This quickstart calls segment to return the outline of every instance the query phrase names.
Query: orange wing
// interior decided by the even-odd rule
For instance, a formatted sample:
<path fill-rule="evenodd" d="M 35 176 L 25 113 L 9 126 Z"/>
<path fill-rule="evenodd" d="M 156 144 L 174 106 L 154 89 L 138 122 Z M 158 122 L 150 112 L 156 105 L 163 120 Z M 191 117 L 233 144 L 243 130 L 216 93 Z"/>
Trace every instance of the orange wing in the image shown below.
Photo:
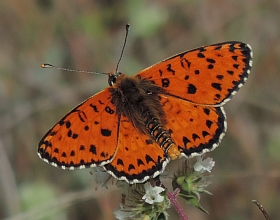
<path fill-rule="evenodd" d="M 128 119 L 127 117 L 121 115 L 118 143 L 118 147 L 116 155 L 112 162 L 103 166 L 107 171 L 116 178 L 120 180 L 124 180 L 131 184 L 134 183 L 140 183 L 144 182 L 151 177 L 155 177 L 161 173 L 162 173 L 170 159 L 166 156 L 163 150 L 156 142 L 146 135 L 139 132 Z"/>
<path fill-rule="evenodd" d="M 179 150 L 183 156 L 190 157 L 201 155 L 214 149 L 217 147 L 223 137 L 226 130 L 226 125 L 225 114 L 222 107 L 217 107 L 197 105 L 187 101 L 170 96 L 162 95 L 161 98 L 161 103 L 164 110 L 167 116 L 166 119 L 167 121 L 166 128 L 170 130 L 171 136 L 177 145 Z"/>
<path fill-rule="evenodd" d="M 195 49 L 176 55 L 150 67 L 137 74 L 138 77 L 154 81 L 158 85 L 162 87 L 170 94 L 197 104 L 214 105 L 221 105 L 228 101 L 245 82 L 250 72 L 252 61 L 252 53 L 249 45 L 239 42 L 225 42 Z"/>
<path fill-rule="evenodd" d="M 111 102 L 111 94 L 108 89 L 106 89 L 93 96 L 75 108 L 64 117 L 51 129 L 47 133 L 39 143 L 38 154 L 44 161 L 54 166 L 64 169 L 76 169 L 88 167 L 93 167 L 97 165 L 103 165 L 109 163 L 113 159 L 117 149 L 118 130 L 119 118 L 116 113 L 116 107 Z"/>

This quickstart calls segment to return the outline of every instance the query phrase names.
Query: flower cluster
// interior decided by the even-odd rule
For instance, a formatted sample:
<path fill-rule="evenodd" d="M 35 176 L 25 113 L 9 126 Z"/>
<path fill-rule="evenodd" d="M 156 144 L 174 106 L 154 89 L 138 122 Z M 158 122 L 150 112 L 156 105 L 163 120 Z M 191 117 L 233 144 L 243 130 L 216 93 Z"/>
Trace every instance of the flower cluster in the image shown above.
<path fill-rule="evenodd" d="M 170 193 L 158 180 L 156 181 L 152 179 L 150 181 L 143 184 L 129 184 L 124 181 L 117 181 L 118 188 L 120 188 L 123 200 L 120 206 L 120 210 L 114 212 L 116 219 L 122 220 L 135 219 L 152 219 L 150 220 L 164 219 L 168 218 L 167 210 L 171 203 L 177 210 L 181 210 L 175 197 L 180 196 L 190 204 L 207 213 L 207 211 L 201 207 L 200 203 L 199 203 L 202 193 L 212 194 L 205 189 L 210 183 L 207 179 L 207 173 L 210 173 L 215 164 L 212 158 L 203 159 L 202 157 L 197 157 L 195 162 L 192 158 L 184 161 L 181 168 L 175 173 L 172 183 L 174 193 Z M 94 180 L 103 187 L 107 188 L 107 184 L 111 177 L 106 171 L 96 167 L 94 174 Z M 184 213 L 177 212 L 182 219 L 187 219 Z"/>
<path fill-rule="evenodd" d="M 212 158 L 208 158 L 202 161 L 202 157 L 197 157 L 197 161 L 194 165 L 190 164 L 186 161 L 184 166 L 178 171 L 178 173 L 173 180 L 172 183 L 174 189 L 178 188 L 180 189 L 180 193 L 179 195 L 183 198 L 190 204 L 198 208 L 202 211 L 206 213 L 208 213 L 200 204 L 199 202 L 201 197 L 200 194 L 202 193 L 206 193 L 211 195 L 211 193 L 205 189 L 211 182 L 207 180 L 207 176 L 205 174 L 206 171 L 210 173 L 215 164 L 215 163 Z"/>
<path fill-rule="evenodd" d="M 132 219 L 167 219 L 167 214 L 166 210 L 170 207 L 170 203 L 166 195 L 166 191 L 164 188 L 157 186 L 152 186 L 150 182 L 143 184 L 137 184 L 129 186 L 128 190 L 125 195 L 127 204 L 121 204 L 121 209 L 114 212 L 116 218 L 121 220 Z M 126 182 L 125 185 L 129 185 Z M 123 188 L 123 183 L 121 185 Z"/>

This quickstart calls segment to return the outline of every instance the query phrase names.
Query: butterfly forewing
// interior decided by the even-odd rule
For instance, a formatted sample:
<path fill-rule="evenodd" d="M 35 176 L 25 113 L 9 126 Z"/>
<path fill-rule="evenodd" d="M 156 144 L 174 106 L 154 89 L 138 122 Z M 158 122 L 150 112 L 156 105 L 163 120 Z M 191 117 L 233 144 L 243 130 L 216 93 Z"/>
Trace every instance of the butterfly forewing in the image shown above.
<path fill-rule="evenodd" d="M 111 93 L 106 89 L 88 99 L 70 112 L 57 123 L 44 137 L 39 143 L 38 154 L 43 160 L 53 165 L 68 169 L 82 168 L 91 166 L 102 165 L 110 162 L 114 157 L 117 147 L 119 117 L 116 113 L 116 107 L 111 102 Z"/>
<path fill-rule="evenodd" d="M 156 84 L 165 89 L 167 93 L 198 104 L 213 105 L 221 105 L 228 101 L 244 83 L 246 81 L 251 68 L 252 53 L 249 45 L 239 42 L 226 42 L 224 43 L 216 44 L 199 48 L 182 53 L 174 56 L 150 67 L 137 74 L 140 78 L 151 80 Z"/>

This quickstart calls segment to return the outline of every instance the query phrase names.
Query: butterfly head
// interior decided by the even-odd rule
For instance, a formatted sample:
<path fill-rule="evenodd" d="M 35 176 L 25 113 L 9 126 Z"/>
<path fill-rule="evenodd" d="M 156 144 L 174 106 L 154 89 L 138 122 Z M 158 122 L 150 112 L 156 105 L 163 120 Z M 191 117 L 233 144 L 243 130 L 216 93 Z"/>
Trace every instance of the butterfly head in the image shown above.
<path fill-rule="evenodd" d="M 116 72 L 113 74 L 109 74 L 108 77 L 108 83 L 111 87 L 112 86 L 116 83 L 116 79 L 119 78 L 117 77 L 123 74 L 120 72 Z"/>

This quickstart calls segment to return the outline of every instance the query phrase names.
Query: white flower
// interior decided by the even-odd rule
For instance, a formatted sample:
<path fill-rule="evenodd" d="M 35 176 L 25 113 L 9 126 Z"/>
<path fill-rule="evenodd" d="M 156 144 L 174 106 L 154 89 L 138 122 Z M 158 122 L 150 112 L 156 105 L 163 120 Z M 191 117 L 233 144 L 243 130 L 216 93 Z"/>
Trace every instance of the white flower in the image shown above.
<path fill-rule="evenodd" d="M 150 183 L 144 183 L 146 184 L 144 186 L 146 194 L 141 198 L 144 199 L 146 203 L 150 204 L 162 202 L 164 199 L 164 197 L 159 194 L 165 190 L 165 189 L 161 187 L 155 186 L 156 187 L 152 187 Z"/>
<path fill-rule="evenodd" d="M 208 157 L 208 158 L 202 161 L 202 157 L 198 156 L 200 157 L 197 157 L 197 161 L 194 166 L 194 170 L 198 172 L 202 172 L 202 173 L 206 171 L 211 172 L 211 171 L 215 164 L 215 161 L 213 161 L 213 158 Z"/>

